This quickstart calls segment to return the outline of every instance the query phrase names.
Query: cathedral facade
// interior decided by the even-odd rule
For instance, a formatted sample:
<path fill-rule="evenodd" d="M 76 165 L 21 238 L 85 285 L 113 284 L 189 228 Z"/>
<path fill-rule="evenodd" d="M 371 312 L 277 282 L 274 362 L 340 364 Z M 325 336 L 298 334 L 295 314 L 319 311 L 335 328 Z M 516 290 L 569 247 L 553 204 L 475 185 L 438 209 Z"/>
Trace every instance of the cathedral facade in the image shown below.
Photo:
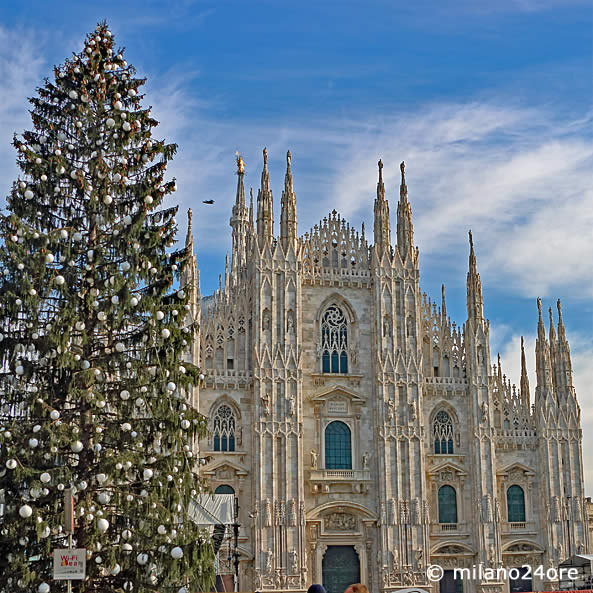
<path fill-rule="evenodd" d="M 380 161 L 371 245 L 364 228 L 354 229 L 334 211 L 300 237 L 297 232 L 297 208 L 289 152 L 280 212 L 280 235 L 274 233 L 273 200 L 265 150 L 263 168 L 255 206 L 245 198 L 243 160 L 238 156 L 238 185 L 231 218 L 232 254 L 216 294 L 201 298 L 190 222 L 186 244 L 196 270 L 184 280 L 193 287 L 192 315 L 201 322 L 191 352 L 204 377 L 192 398 L 209 422 L 210 435 L 200 443 L 201 475 L 209 480 L 213 491 L 236 494 L 239 504 L 239 590 L 305 591 L 311 583 L 323 583 L 330 593 L 340 593 L 352 582 L 363 581 L 371 591 L 394 591 L 415 585 L 434 591 L 469 591 L 550 590 L 559 585 L 548 573 L 520 579 L 478 577 L 462 585 L 453 579 L 454 567 L 555 567 L 569 556 L 590 550 L 584 494 L 580 411 L 572 381 L 570 353 L 558 301 L 557 326 L 551 311 L 548 332 L 538 298 L 537 383 L 532 401 L 523 353 L 520 386 L 511 385 L 489 348 L 489 323 L 484 317 L 481 285 L 471 233 L 467 282 L 467 318 L 458 325 L 447 316 L 444 290 L 439 304 L 420 292 L 418 250 L 413 241 L 412 212 L 402 163 L 394 243 Z M 436 564 L 445 570 L 440 584 L 428 581 L 426 568 Z M 234 565 L 223 553 L 219 567 L 220 573 L 234 573 Z"/>

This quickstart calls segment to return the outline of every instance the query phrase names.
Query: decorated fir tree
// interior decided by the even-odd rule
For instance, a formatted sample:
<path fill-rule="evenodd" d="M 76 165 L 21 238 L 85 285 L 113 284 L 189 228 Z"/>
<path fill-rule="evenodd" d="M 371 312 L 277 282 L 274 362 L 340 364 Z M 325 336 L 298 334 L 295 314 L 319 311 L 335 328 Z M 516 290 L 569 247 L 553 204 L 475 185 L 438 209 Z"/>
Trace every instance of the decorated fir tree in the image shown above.
<path fill-rule="evenodd" d="M 213 553 L 209 538 L 187 517 L 188 504 L 202 485 L 192 470 L 196 465 L 191 446 L 205 430 L 205 419 L 189 406 L 188 394 L 199 379 L 199 369 L 183 359 L 194 332 L 188 301 L 192 288 L 179 281 L 190 254 L 170 251 L 176 230 L 175 208 L 159 209 L 164 197 L 176 190 L 174 181 L 165 180 L 165 168 L 177 147 L 151 137 L 157 122 L 141 104 L 140 88 L 144 82 L 126 62 L 105 23 L 86 38 L 83 51 L 54 69 L 55 81 L 47 80 L 32 102 L 33 129 L 14 139 L 21 174 L 7 199 L 8 212 L 0 218 L 0 458 L 0 518 L 0 593 L 66 591 L 64 581 L 52 581 L 52 549 L 68 547 L 64 524 L 64 490 L 73 486 L 75 506 L 74 547 L 87 549 L 87 580 L 73 582 L 73 591 L 191 592 L 209 590 L 213 581 Z"/>

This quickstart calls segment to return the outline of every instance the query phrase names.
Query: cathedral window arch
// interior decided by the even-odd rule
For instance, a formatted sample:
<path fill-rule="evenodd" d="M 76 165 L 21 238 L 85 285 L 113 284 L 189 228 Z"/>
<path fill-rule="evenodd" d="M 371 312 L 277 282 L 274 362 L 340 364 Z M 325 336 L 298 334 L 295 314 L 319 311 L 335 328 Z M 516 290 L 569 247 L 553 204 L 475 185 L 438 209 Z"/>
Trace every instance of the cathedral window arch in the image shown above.
<path fill-rule="evenodd" d="M 325 469 L 352 469 L 352 442 L 351 431 L 348 425 L 340 421 L 334 421 L 329 423 L 325 429 Z"/>
<path fill-rule="evenodd" d="M 349 365 L 349 325 L 347 317 L 342 309 L 337 304 L 333 304 L 326 308 L 321 318 L 321 358 L 322 372 L 327 373 L 339 373 L 343 374 L 348 373 Z"/>
<path fill-rule="evenodd" d="M 438 493 L 438 511 L 439 523 L 457 523 L 457 501 L 455 488 L 449 485 L 444 485 L 439 488 Z"/>
<path fill-rule="evenodd" d="M 450 414 L 446 411 L 442 409 L 438 411 L 433 420 L 433 445 L 435 454 L 454 454 L 454 442 L 453 437 L 454 433 L 453 426 L 453 422 Z"/>
<path fill-rule="evenodd" d="M 215 489 L 214 494 L 235 494 L 235 491 L 233 487 L 227 484 L 221 484 Z"/>
<path fill-rule="evenodd" d="M 511 486 L 507 490 L 507 505 L 508 521 L 512 523 L 521 523 L 526 521 L 525 506 L 525 500 L 524 491 L 522 487 L 516 484 Z"/>
<path fill-rule="evenodd" d="M 222 401 L 216 408 L 211 418 L 211 434 L 213 451 L 218 452 L 235 452 L 237 444 L 240 444 L 240 430 L 237 413 L 229 403 Z"/>

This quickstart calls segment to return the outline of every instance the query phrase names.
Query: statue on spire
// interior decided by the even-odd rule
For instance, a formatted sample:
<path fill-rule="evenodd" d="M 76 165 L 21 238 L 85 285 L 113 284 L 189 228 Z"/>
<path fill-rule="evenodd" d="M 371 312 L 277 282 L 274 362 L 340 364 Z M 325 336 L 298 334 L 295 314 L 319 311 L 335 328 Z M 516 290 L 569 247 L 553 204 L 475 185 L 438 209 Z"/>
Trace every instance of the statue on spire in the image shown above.
<path fill-rule="evenodd" d="M 239 175 L 244 173 L 245 164 L 243 159 L 240 155 L 238 151 L 236 153 L 237 173 Z"/>

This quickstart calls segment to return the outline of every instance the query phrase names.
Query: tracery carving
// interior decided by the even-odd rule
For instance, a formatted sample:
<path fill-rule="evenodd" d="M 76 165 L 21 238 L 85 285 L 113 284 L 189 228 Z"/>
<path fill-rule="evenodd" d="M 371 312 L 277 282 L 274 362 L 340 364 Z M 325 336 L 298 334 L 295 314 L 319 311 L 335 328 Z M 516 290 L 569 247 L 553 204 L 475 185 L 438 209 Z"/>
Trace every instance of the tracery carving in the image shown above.
<path fill-rule="evenodd" d="M 348 513 L 339 512 L 335 512 L 324 516 L 324 522 L 326 529 L 340 531 L 354 531 L 356 528 L 356 517 Z"/>

